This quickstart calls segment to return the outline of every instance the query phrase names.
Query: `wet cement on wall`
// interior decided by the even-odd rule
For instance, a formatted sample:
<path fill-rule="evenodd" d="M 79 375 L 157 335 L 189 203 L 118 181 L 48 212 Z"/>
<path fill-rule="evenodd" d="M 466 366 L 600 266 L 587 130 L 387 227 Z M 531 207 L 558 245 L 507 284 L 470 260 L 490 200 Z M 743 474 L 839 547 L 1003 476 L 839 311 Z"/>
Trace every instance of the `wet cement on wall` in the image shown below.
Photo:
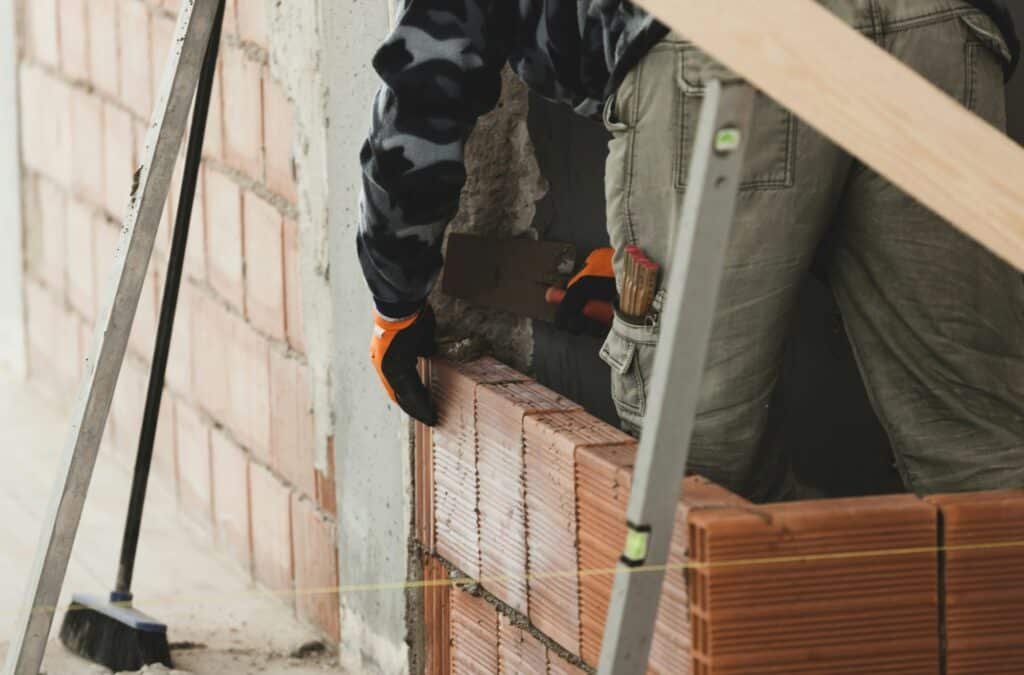
<path fill-rule="evenodd" d="M 466 151 L 467 181 L 462 194 L 459 213 L 449 226 L 448 233 L 461 232 L 497 238 L 538 238 L 533 226 L 537 203 L 546 192 L 547 184 L 541 175 L 527 123 L 529 96 L 524 85 L 506 68 L 502 75 L 503 93 L 495 110 L 480 119 L 470 138 Z M 480 347 L 508 364 L 526 372 L 530 369 L 533 350 L 533 335 L 530 321 L 507 313 L 472 306 L 442 294 L 440 282 L 430 298 L 439 322 L 439 332 L 442 340 L 472 337 L 479 341 Z"/>

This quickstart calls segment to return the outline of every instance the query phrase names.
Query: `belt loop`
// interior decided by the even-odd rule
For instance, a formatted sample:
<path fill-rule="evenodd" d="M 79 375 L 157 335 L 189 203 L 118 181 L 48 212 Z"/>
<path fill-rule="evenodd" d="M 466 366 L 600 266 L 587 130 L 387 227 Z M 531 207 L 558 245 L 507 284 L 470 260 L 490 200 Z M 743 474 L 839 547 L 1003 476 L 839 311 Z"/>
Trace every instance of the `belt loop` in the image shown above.
<path fill-rule="evenodd" d="M 872 24 L 872 38 L 877 44 L 881 45 L 884 37 L 884 20 L 882 14 L 882 9 L 878 0 L 868 0 L 869 8 Z"/>

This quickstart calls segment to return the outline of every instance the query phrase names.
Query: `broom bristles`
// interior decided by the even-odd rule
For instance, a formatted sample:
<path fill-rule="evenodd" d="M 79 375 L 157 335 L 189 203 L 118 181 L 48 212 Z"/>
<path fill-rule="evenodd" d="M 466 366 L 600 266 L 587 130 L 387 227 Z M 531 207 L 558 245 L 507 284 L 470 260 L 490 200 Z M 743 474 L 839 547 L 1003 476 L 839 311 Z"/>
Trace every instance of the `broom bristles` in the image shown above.
<path fill-rule="evenodd" d="M 166 633 L 142 629 L 129 625 L 95 608 L 73 603 L 66 614 L 60 633 L 60 640 L 70 651 L 88 660 L 106 667 L 116 672 L 138 670 L 149 664 L 159 663 L 172 668 L 170 651 Z"/>

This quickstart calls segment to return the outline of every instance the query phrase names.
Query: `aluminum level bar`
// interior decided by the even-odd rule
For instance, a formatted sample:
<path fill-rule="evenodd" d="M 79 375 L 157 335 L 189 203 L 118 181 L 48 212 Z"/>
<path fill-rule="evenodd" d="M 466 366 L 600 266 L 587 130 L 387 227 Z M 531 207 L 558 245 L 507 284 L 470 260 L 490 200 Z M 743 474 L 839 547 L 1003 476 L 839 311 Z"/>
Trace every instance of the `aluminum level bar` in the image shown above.
<path fill-rule="evenodd" d="M 169 61 L 164 74 L 146 144 L 144 162 L 128 206 L 118 247 L 107 301 L 98 318 L 93 350 L 86 367 L 61 465 L 42 532 L 26 598 L 4 669 L 5 675 L 38 675 L 115 389 L 180 147 L 217 11 L 218 0 L 184 0 Z"/>
<path fill-rule="evenodd" d="M 734 215 L 755 93 L 747 84 L 725 85 L 713 80 L 707 87 L 695 141 L 680 230 L 676 235 L 665 303 L 660 320 L 660 335 L 627 514 L 629 529 L 625 551 L 616 571 L 598 670 L 599 675 L 640 675 L 646 671 L 663 579 L 699 398 L 707 353 Z"/>

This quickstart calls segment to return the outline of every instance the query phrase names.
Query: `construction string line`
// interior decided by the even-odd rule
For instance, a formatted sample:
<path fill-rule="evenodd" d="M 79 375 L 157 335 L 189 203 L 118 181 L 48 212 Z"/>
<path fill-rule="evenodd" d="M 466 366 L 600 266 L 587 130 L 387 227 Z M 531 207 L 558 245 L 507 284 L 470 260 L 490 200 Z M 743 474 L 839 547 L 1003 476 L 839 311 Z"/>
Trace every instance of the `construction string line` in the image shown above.
<path fill-rule="evenodd" d="M 520 575 L 494 575 L 477 578 L 459 577 L 431 580 L 408 580 L 297 589 L 267 590 L 263 589 L 232 592 L 204 592 L 193 597 L 216 597 L 247 596 L 256 593 L 266 593 L 281 597 L 298 597 L 368 592 L 482 585 L 521 580 L 534 581 L 575 577 L 612 576 L 618 573 L 673 572 L 693 569 L 698 570 L 763 566 L 785 564 L 802 564 L 827 561 L 891 557 L 955 552 L 999 550 L 1024 547 L 1024 539 L 973 544 L 913 547 L 799 555 L 761 557 L 715 562 L 700 562 L 692 561 L 622 568 L 617 567 L 562 570 Z M 179 601 L 193 596 L 176 592 L 173 596 L 146 596 L 146 602 Z M 32 611 L 55 611 L 60 608 L 38 606 Z M 130 602 L 112 604 L 131 607 Z"/>

